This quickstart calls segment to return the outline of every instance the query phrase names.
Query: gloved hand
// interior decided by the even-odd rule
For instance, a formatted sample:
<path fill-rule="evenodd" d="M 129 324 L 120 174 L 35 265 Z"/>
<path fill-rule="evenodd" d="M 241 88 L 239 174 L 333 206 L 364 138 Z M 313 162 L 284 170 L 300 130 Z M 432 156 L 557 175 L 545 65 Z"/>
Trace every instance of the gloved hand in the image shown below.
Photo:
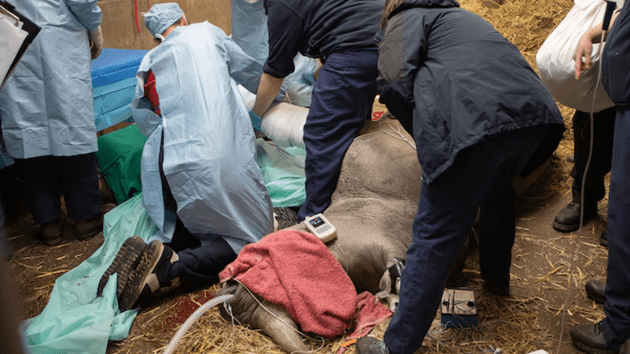
<path fill-rule="evenodd" d="M 253 111 L 249 111 L 249 116 L 255 131 L 262 131 L 262 118 L 258 117 Z"/>
<path fill-rule="evenodd" d="M 89 41 L 90 42 L 91 58 L 95 59 L 101 54 L 103 46 L 103 39 L 100 24 L 96 29 L 88 31 Z"/>

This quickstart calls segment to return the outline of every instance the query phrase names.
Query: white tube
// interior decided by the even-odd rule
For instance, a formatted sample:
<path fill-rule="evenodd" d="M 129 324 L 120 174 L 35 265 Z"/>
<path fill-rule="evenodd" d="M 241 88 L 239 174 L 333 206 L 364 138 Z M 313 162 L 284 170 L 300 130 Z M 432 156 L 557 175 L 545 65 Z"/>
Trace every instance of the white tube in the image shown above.
<path fill-rule="evenodd" d="M 233 296 L 232 294 L 228 294 L 213 298 L 205 303 L 196 310 L 182 325 L 171 340 L 162 354 L 172 354 L 181 339 L 188 330 L 197 319 L 211 308 L 219 304 L 230 300 Z"/>

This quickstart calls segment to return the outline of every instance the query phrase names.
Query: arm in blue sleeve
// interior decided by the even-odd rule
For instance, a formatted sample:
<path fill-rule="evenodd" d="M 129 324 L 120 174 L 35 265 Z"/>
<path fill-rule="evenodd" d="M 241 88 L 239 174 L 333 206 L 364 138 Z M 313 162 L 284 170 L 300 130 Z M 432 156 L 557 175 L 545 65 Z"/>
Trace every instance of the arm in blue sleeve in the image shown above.
<path fill-rule="evenodd" d="M 70 10 L 78 20 L 81 24 L 89 30 L 93 30 L 101 24 L 102 18 L 102 13 L 100 9 L 97 4 L 97 0 L 67 0 L 66 2 Z"/>
<path fill-rule="evenodd" d="M 255 94 L 258 88 L 263 70 L 262 64 L 246 54 L 238 44 L 225 35 L 224 40 L 224 45 L 227 55 L 227 64 L 230 72 L 230 76 L 238 83 L 244 87 L 249 91 Z"/>

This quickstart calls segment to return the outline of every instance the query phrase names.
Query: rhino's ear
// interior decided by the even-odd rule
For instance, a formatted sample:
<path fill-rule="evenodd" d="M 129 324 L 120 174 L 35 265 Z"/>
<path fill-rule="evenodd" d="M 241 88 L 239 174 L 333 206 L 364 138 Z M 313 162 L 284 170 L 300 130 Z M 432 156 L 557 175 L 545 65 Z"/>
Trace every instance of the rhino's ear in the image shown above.
<path fill-rule="evenodd" d="M 237 282 L 229 279 L 216 293 L 216 296 L 231 294 L 234 295 L 232 298 L 219 307 L 221 315 L 228 321 L 235 319 L 240 323 L 244 325 L 251 324 L 252 320 L 252 316 L 256 309 L 259 305 L 259 301 L 263 298 L 255 299 L 244 286 Z"/>

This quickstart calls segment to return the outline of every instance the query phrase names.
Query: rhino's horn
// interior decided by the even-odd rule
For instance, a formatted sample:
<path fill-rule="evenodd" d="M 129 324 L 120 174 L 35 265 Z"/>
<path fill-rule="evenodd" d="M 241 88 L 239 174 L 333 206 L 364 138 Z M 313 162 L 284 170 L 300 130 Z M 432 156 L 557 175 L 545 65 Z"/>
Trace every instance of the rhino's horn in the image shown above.
<path fill-rule="evenodd" d="M 302 342 L 302 338 L 297 331 L 297 325 L 284 307 L 272 303 L 264 299 L 261 306 L 256 309 L 252 317 L 253 327 L 262 329 L 268 335 L 279 345 L 286 351 L 290 353 L 298 352 L 308 352 L 309 348 Z"/>

